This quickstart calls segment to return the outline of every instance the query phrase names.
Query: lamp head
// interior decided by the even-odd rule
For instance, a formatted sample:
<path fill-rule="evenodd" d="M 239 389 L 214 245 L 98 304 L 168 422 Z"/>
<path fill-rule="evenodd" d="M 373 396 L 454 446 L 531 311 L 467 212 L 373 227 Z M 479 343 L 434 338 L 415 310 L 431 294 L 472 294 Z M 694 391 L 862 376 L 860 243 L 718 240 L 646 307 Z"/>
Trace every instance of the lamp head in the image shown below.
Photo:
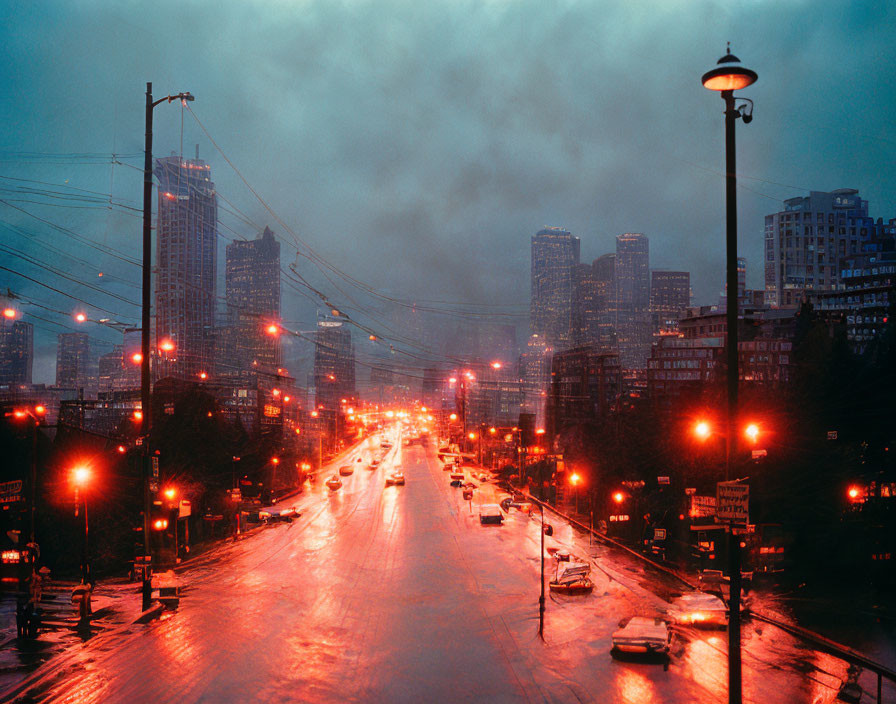
<path fill-rule="evenodd" d="M 705 73 L 702 77 L 702 83 L 708 90 L 723 91 L 730 91 L 739 90 L 750 85 L 758 80 L 757 73 L 741 65 L 740 59 L 731 53 L 729 44 L 727 52 L 717 63 L 717 67 Z"/>

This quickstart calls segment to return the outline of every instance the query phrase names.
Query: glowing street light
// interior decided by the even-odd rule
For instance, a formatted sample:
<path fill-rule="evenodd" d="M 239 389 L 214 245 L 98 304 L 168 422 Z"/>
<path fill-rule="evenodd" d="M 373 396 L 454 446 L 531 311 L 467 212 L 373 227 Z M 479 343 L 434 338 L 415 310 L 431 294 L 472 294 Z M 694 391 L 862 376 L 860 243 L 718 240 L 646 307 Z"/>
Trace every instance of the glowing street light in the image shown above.
<path fill-rule="evenodd" d="M 456 421 L 458 417 L 456 413 L 451 413 L 449 416 L 449 420 L 454 421 Z"/>
<path fill-rule="evenodd" d="M 694 428 L 694 432 L 697 437 L 702 440 L 706 440 L 711 434 L 711 428 L 708 422 L 704 421 L 701 421 L 696 424 Z"/>
<path fill-rule="evenodd" d="M 159 345 L 159 349 L 164 352 L 171 352 L 176 348 L 172 340 L 166 338 L 161 341 Z"/>
<path fill-rule="evenodd" d="M 760 432 L 759 427 L 755 423 L 751 423 L 746 427 L 745 432 L 746 437 L 755 443 L 757 440 Z"/>
<path fill-rule="evenodd" d="M 501 369 L 503 365 L 500 361 L 496 361 L 491 363 L 491 367 L 496 370 L 497 370 Z"/>
<path fill-rule="evenodd" d="M 578 486 L 581 481 L 580 475 L 574 472 L 570 477 L 570 482 L 573 486 L 574 490 L 575 508 L 575 513 L 578 513 Z"/>
<path fill-rule="evenodd" d="M 8 307 L 3 310 L 3 317 L 10 320 L 17 318 L 17 312 L 15 308 Z"/>
<path fill-rule="evenodd" d="M 280 333 L 280 327 L 275 324 L 269 324 L 266 328 L 266 333 L 273 336 Z"/>
<path fill-rule="evenodd" d="M 82 552 L 82 579 L 85 584 L 89 581 L 90 573 L 88 554 L 88 539 L 89 533 L 88 512 L 86 496 L 86 489 L 90 480 L 91 472 L 86 466 L 78 466 L 72 470 L 72 479 L 75 486 L 75 516 L 78 517 L 79 503 L 83 497 L 84 526 Z"/>
<path fill-rule="evenodd" d="M 625 498 L 623 493 L 619 491 L 616 491 L 612 496 L 613 499 L 615 503 L 620 504 L 624 501 L 624 497 Z"/>
<path fill-rule="evenodd" d="M 73 317 L 74 317 L 75 321 L 81 323 L 87 321 L 87 316 L 85 313 L 81 312 L 76 312 L 78 313 L 75 313 Z"/>
<path fill-rule="evenodd" d="M 140 352 L 136 352 L 131 355 L 131 361 L 135 364 L 141 364 L 143 360 L 143 356 Z"/>

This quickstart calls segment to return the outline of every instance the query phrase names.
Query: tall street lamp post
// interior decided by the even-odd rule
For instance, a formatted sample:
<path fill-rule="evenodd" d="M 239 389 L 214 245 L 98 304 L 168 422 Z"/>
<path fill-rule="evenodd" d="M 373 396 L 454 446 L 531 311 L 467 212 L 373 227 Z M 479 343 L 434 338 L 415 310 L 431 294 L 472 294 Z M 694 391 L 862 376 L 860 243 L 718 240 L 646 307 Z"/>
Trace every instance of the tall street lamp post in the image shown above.
<path fill-rule="evenodd" d="M 735 120 L 740 116 L 746 124 L 752 121 L 752 101 L 744 98 L 738 107 L 733 91 L 745 88 L 759 79 L 757 73 L 742 66 L 739 59 L 731 53 L 729 44 L 727 53 L 717 63 L 717 67 L 705 73 L 701 83 L 708 89 L 720 92 L 725 105 L 726 203 L 727 345 L 727 421 L 726 444 L 726 480 L 730 480 L 732 459 L 736 438 L 734 430 L 736 422 L 738 395 L 738 335 L 737 228 Z M 729 704 L 738 704 L 742 702 L 741 653 L 740 642 L 740 611 L 741 577 L 739 537 L 731 530 L 729 534 L 729 570 L 730 574 L 729 627 Z"/>
<path fill-rule="evenodd" d="M 89 548 L 88 541 L 89 529 L 86 490 L 90 475 L 90 470 L 86 467 L 83 466 L 73 469 L 73 478 L 75 486 L 75 516 L 78 517 L 79 503 L 83 504 L 84 523 L 81 564 L 82 572 L 82 580 L 85 585 L 90 581 L 90 573 L 88 552 Z"/>
<path fill-rule="evenodd" d="M 151 81 L 146 83 L 144 188 L 143 193 L 142 265 L 141 396 L 142 423 L 141 432 L 143 447 L 144 505 L 143 533 L 144 537 L 144 555 L 151 555 L 149 532 L 151 502 L 149 487 L 150 469 L 149 436 L 151 428 L 150 330 L 152 237 L 151 232 L 152 163 L 153 109 L 162 102 L 170 103 L 177 99 L 184 101 L 193 101 L 194 97 L 188 92 L 183 92 L 153 101 Z M 151 584 L 151 576 L 147 569 L 144 573 L 143 590 L 143 610 L 148 609 L 150 604 Z"/>
<path fill-rule="evenodd" d="M 46 408 L 42 405 L 36 405 L 33 410 L 29 409 L 18 409 L 13 412 L 14 418 L 22 418 L 29 417 L 31 421 L 32 442 L 30 462 L 30 475 L 29 480 L 30 488 L 30 543 L 35 543 L 35 520 L 37 489 L 37 482 L 36 478 L 37 472 L 37 445 L 38 429 L 40 425 L 42 417 L 46 414 Z"/>

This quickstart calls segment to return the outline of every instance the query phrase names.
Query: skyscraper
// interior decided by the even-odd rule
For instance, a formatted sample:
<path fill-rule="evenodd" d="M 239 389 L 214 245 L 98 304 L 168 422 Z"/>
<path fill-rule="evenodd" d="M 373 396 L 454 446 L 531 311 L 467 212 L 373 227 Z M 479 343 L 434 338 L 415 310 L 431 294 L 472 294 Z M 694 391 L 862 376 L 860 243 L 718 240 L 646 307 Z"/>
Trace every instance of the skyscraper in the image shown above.
<path fill-rule="evenodd" d="M 599 257 L 592 262 L 593 275 L 597 289 L 598 305 L 600 312 L 598 318 L 598 343 L 601 350 L 616 350 L 616 337 L 615 328 L 616 324 L 617 302 L 615 270 L 616 255 L 612 252 Z"/>
<path fill-rule="evenodd" d="M 862 252 L 863 244 L 879 236 L 884 226 L 881 221 L 876 222 L 868 216 L 868 201 L 862 200 L 856 189 L 839 189 L 828 193 L 813 191 L 806 197 L 796 197 L 784 201 L 786 210 L 765 216 L 765 302 L 773 308 L 797 308 L 805 292 L 820 292 L 836 290 L 840 282 L 840 259 Z"/>
<path fill-rule="evenodd" d="M 531 240 L 531 288 L 530 311 L 530 333 L 540 336 L 550 346 L 564 348 L 572 343 L 574 278 L 573 267 L 579 263 L 580 240 L 569 232 L 555 227 L 542 229 Z"/>
<path fill-rule="evenodd" d="M 249 241 L 234 241 L 226 247 L 226 300 L 230 330 L 233 337 L 233 359 L 226 360 L 225 372 L 231 376 L 247 376 L 251 370 L 274 372 L 280 364 L 280 336 L 267 334 L 265 328 L 271 324 L 280 324 L 280 244 L 267 226 L 257 239 Z"/>
<path fill-rule="evenodd" d="M 314 381 L 317 405 L 332 409 L 338 406 L 342 398 L 350 398 L 356 394 L 355 377 L 355 359 L 350 330 L 342 321 L 326 318 L 318 320 L 318 328 L 315 338 Z"/>
<path fill-rule="evenodd" d="M 210 167 L 198 158 L 193 160 L 172 156 L 156 160 L 154 172 L 159 181 L 158 202 L 155 310 L 156 316 L 156 348 L 162 350 L 162 364 L 169 375 L 181 378 L 196 378 L 200 372 L 210 369 L 213 361 L 216 287 L 217 217 L 217 201 L 214 185 L 210 178 Z"/>
<path fill-rule="evenodd" d="M 653 333 L 662 333 L 674 329 L 677 321 L 686 314 L 686 310 L 690 303 L 690 277 L 689 272 L 682 272 L 654 270 L 651 274 L 650 301 L 650 310 L 652 321 Z"/>
<path fill-rule="evenodd" d="M 0 384 L 32 384 L 33 350 L 33 324 L 23 321 L 10 321 L 4 317 L 0 317 Z"/>
<path fill-rule="evenodd" d="M 573 332 L 572 339 L 573 345 L 598 344 L 600 335 L 600 320 L 606 304 L 605 297 L 601 297 L 602 283 L 598 282 L 595 276 L 593 267 L 588 264 L 578 264 L 573 267 L 574 277 Z"/>
<path fill-rule="evenodd" d="M 617 331 L 621 367 L 625 369 L 645 369 L 650 350 L 651 338 L 649 319 L 649 239 L 640 233 L 627 233 L 616 237 L 617 247 L 615 265 L 615 275 L 617 295 Z"/>
<path fill-rule="evenodd" d="M 76 332 L 58 334 L 56 374 L 56 386 L 61 388 L 84 389 L 90 386 L 90 363 L 89 340 L 87 333 Z"/>

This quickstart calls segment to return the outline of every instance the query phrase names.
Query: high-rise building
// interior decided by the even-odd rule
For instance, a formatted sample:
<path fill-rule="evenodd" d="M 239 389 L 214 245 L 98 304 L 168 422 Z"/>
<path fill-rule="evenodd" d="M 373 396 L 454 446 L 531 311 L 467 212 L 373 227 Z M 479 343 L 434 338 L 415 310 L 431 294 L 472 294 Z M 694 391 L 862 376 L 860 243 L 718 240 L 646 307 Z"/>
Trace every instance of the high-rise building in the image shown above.
<path fill-rule="evenodd" d="M 620 363 L 624 369 L 644 369 L 650 352 L 651 336 L 649 313 L 650 296 L 649 291 L 649 239 L 640 233 L 627 233 L 616 237 L 617 248 L 615 263 L 615 275 L 617 299 L 616 329 L 619 349 Z"/>
<path fill-rule="evenodd" d="M 337 408 L 342 398 L 350 398 L 356 395 L 355 374 L 355 355 L 349 328 L 341 321 L 328 318 L 318 320 L 318 327 L 315 337 L 314 382 L 316 397 L 316 405 L 331 408 Z"/>
<path fill-rule="evenodd" d="M 562 348 L 570 345 L 573 337 L 573 322 L 574 266 L 579 263 L 580 249 L 580 240 L 561 228 L 544 228 L 531 238 L 531 288 L 530 311 L 530 333 L 541 337 L 551 346 Z"/>
<path fill-rule="evenodd" d="M 615 328 L 616 324 L 617 302 L 615 270 L 616 254 L 609 253 L 595 259 L 592 263 L 593 275 L 597 289 L 598 305 L 600 312 L 598 319 L 598 343 L 601 350 L 616 350 L 616 339 Z"/>
<path fill-rule="evenodd" d="M 120 388 L 118 385 L 123 372 L 123 345 L 114 345 L 113 350 L 105 354 L 100 356 L 98 364 L 98 393 L 109 393 Z"/>
<path fill-rule="evenodd" d="M 32 384 L 33 354 L 33 324 L 23 321 L 12 321 L 0 317 L 0 384 Z"/>
<path fill-rule="evenodd" d="M 868 216 L 868 201 L 862 200 L 856 189 L 840 189 L 830 192 L 811 191 L 808 197 L 798 197 L 786 200 L 784 211 L 765 216 L 765 298 L 768 305 L 774 308 L 797 308 L 805 292 L 821 292 L 837 290 L 840 283 L 840 259 L 862 253 L 864 243 L 877 238 L 885 226 L 881 220 L 875 221 Z"/>
<path fill-rule="evenodd" d="M 210 370 L 213 362 L 216 291 L 217 215 L 217 202 L 214 184 L 210 178 L 210 167 L 202 161 L 172 156 L 156 160 L 154 172 L 159 181 L 158 202 L 155 310 L 156 314 L 156 348 L 161 351 L 161 365 L 167 375 L 188 379 L 195 379 L 200 372 Z"/>
<path fill-rule="evenodd" d="M 597 344 L 600 336 L 600 322 L 605 306 L 605 300 L 601 295 L 602 284 L 598 282 L 595 276 L 593 267 L 588 264 L 578 264 L 574 266 L 573 329 L 572 341 L 574 345 Z"/>
<path fill-rule="evenodd" d="M 56 386 L 61 388 L 84 389 L 90 387 L 90 351 L 88 334 L 81 332 L 71 332 L 58 334 L 56 374 Z"/>
<path fill-rule="evenodd" d="M 650 305 L 653 332 L 662 334 L 677 329 L 677 321 L 686 314 L 690 301 L 690 277 L 689 272 L 684 272 L 653 270 L 651 274 Z"/>
<path fill-rule="evenodd" d="M 229 376 L 247 376 L 253 371 L 274 372 L 280 365 L 280 345 L 279 336 L 266 333 L 266 327 L 271 324 L 280 325 L 280 244 L 267 226 L 257 239 L 249 241 L 234 241 L 226 247 L 226 299 L 229 327 L 233 342 L 233 356 L 221 370 Z M 226 360 L 219 360 L 222 366 Z"/>

